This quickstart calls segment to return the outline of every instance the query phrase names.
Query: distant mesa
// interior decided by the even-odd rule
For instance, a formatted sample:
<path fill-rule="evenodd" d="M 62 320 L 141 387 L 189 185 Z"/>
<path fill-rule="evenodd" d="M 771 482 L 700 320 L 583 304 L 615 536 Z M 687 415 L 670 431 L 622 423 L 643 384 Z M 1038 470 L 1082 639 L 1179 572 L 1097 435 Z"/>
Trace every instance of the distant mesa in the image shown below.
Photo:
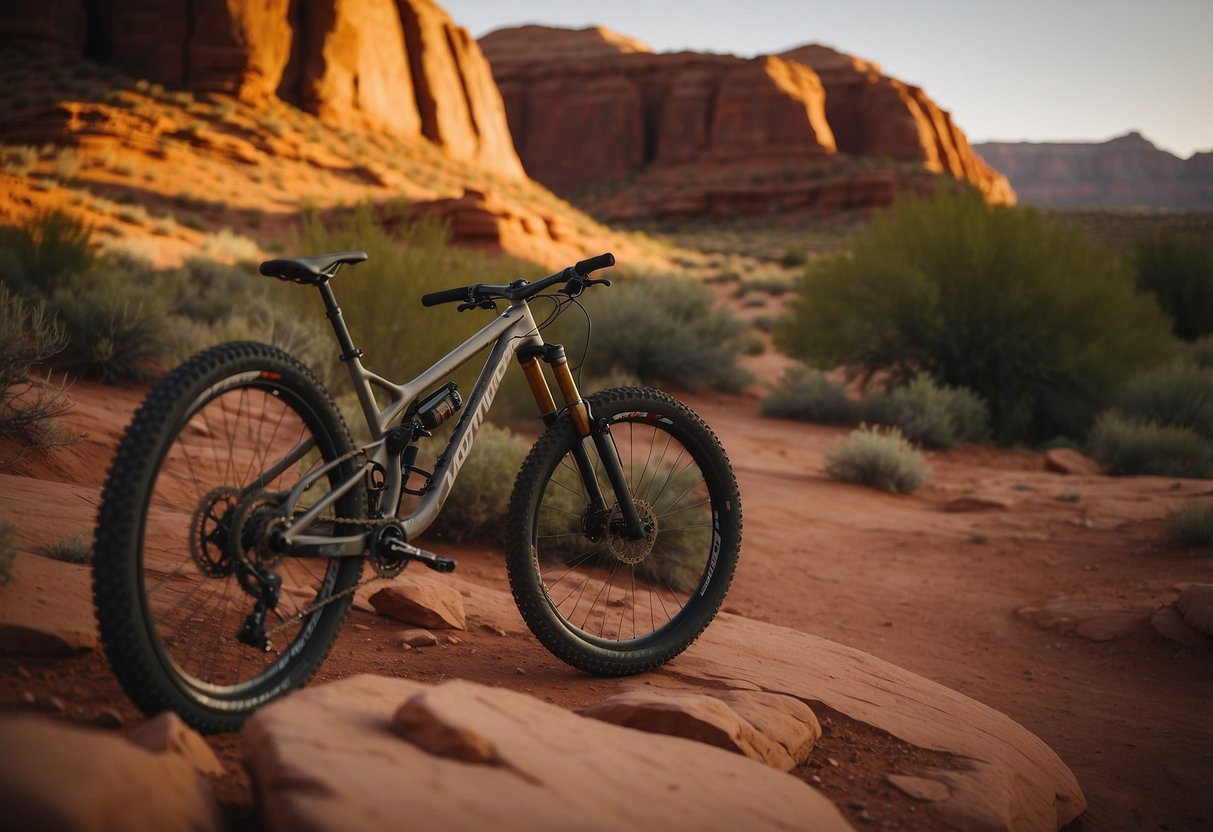
<path fill-rule="evenodd" d="M 1092 209 L 1213 211 L 1213 152 L 1196 153 L 1186 161 L 1157 147 L 1137 131 L 1133 131 L 1104 142 L 990 142 L 977 145 L 977 150 L 1005 173 L 1024 203 L 1052 209 Z"/>
<path fill-rule="evenodd" d="M 642 215 L 671 218 L 780 210 L 837 210 L 887 204 L 903 189 L 932 190 L 938 173 L 978 187 L 991 203 L 1014 203 L 1014 194 L 1005 178 L 974 154 L 961 130 L 923 91 L 881 74 L 876 64 L 816 44 L 757 58 L 687 52 L 655 54 L 634 40 L 601 27 L 577 30 L 529 26 L 493 31 L 479 41 L 500 87 L 514 141 L 528 174 L 604 218 L 623 221 Z"/>

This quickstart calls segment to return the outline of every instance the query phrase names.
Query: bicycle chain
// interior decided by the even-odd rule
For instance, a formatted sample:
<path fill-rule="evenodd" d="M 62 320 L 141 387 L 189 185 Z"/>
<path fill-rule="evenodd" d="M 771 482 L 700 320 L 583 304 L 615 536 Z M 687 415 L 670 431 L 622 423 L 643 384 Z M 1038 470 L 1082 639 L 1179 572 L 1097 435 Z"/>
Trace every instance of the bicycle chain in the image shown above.
<path fill-rule="evenodd" d="M 330 596 L 319 602 L 299 611 L 284 619 L 273 627 L 266 630 L 267 637 L 293 626 L 309 615 L 356 592 L 366 586 L 395 577 L 398 571 L 394 571 L 389 574 L 381 573 L 380 568 L 373 557 L 369 559 L 375 569 L 375 574 L 334 595 Z M 361 526 L 372 529 L 392 523 L 392 518 L 350 518 L 332 517 L 332 521 L 336 524 Z"/>

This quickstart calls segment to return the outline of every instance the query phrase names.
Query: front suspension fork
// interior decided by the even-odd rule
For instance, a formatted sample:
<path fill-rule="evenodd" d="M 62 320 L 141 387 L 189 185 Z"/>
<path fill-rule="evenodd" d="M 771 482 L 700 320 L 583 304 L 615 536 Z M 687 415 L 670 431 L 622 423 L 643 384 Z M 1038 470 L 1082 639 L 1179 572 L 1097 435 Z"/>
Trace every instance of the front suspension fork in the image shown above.
<path fill-rule="evenodd" d="M 520 349 L 518 359 L 545 422 L 550 425 L 557 417 L 558 411 L 540 365 L 540 358 L 550 366 L 573 425 L 581 440 L 573 446 L 573 456 L 592 508 L 597 511 L 610 511 L 599 483 L 595 468 L 585 444 L 587 438 L 591 440 L 615 496 L 615 501 L 625 525 L 626 536 L 633 540 L 643 539 L 649 533 L 637 510 L 606 419 L 595 420 L 587 404 L 581 397 L 571 372 L 562 345 L 546 345 Z"/>

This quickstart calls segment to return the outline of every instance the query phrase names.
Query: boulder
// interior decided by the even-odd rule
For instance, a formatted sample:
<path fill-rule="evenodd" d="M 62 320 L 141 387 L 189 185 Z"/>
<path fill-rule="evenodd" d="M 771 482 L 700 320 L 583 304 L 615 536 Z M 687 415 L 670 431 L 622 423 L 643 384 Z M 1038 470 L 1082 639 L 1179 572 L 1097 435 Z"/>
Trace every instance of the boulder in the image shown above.
<path fill-rule="evenodd" d="M 166 711 L 132 729 L 127 736 L 130 741 L 151 752 L 175 754 L 185 760 L 196 770 L 204 775 L 221 776 L 226 772 L 215 753 L 202 737 L 186 725 L 174 712 Z"/>
<path fill-rule="evenodd" d="M 64 832 L 141 832 L 201 832 L 224 828 L 217 802 L 205 781 L 186 760 L 174 754 L 158 754 L 142 749 L 111 732 L 100 732 L 24 717 L 0 721 L 0 803 L 4 808 L 4 828 Z"/>
<path fill-rule="evenodd" d="M 419 627 L 466 630 L 466 619 L 462 597 L 458 590 L 448 585 L 425 578 L 405 574 L 391 584 L 370 596 L 370 603 L 378 613 Z"/>
<path fill-rule="evenodd" d="M 302 690 L 260 711 L 244 728 L 241 746 L 269 829 L 383 830 L 386 818 L 408 818 L 410 826 L 446 829 L 603 829 L 644 828 L 677 830 L 810 828 L 820 830 L 851 829 L 829 800 L 801 781 L 736 755 L 678 738 L 643 733 L 585 718 L 519 693 L 457 680 L 432 687 L 408 680 L 360 676 Z"/>
<path fill-rule="evenodd" d="M 1143 610 L 1128 610 L 1112 604 L 1058 596 L 1039 605 L 1021 608 L 1017 612 L 1018 617 L 1031 621 L 1042 629 L 1054 630 L 1063 635 L 1075 635 L 1093 641 L 1110 641 L 1125 637 L 1143 626 L 1149 617 L 1148 612 Z"/>
<path fill-rule="evenodd" d="M 1165 638 L 1182 646 L 1195 650 L 1203 650 L 1213 645 L 1209 638 L 1190 625 L 1179 611 L 1172 606 L 1167 606 L 1159 609 L 1150 617 L 1150 622 L 1155 631 Z"/>
<path fill-rule="evenodd" d="M 1182 613 L 1184 621 L 1193 628 L 1206 636 L 1213 637 L 1213 585 L 1205 584 L 1194 584 L 1182 590 L 1174 606 Z"/>
<path fill-rule="evenodd" d="M 714 695 L 644 687 L 618 694 L 579 711 L 584 716 L 653 733 L 682 737 L 736 752 L 782 771 L 788 771 L 806 761 L 821 732 L 820 724 L 808 706 L 791 697 L 754 691 L 726 691 L 718 697 Z M 748 712 L 754 720 L 747 719 L 739 712 Z"/>
<path fill-rule="evenodd" d="M 1106 468 L 1100 463 L 1074 450 L 1066 448 L 1054 448 L 1046 451 L 1044 459 L 1045 470 L 1067 475 L 1095 476 L 1106 473 Z"/>

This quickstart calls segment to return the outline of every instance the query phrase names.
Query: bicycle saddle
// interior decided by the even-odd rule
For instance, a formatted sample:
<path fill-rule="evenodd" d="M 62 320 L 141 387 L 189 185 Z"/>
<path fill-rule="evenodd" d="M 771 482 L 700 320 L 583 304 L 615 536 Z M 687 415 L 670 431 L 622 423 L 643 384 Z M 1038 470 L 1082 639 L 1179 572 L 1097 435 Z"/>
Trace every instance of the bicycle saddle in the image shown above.
<path fill-rule="evenodd" d="M 369 258 L 365 251 L 346 251 L 320 255 L 292 258 L 282 258 L 265 261 L 259 266 L 262 275 L 309 285 L 322 283 L 335 276 L 341 265 L 361 263 Z"/>

